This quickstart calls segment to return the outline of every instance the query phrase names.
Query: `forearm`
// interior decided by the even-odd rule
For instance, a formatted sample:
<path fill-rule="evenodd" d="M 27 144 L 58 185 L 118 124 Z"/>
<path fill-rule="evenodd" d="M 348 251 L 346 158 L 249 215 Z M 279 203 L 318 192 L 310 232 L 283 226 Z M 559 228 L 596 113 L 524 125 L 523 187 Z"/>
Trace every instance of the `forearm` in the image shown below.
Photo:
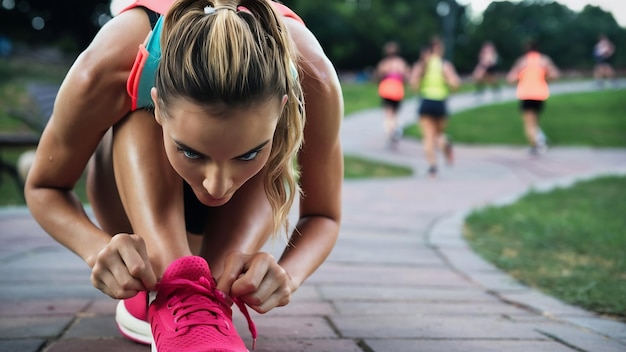
<path fill-rule="evenodd" d="M 89 219 L 82 205 L 73 192 L 49 188 L 38 188 L 26 193 L 29 208 L 33 216 L 47 233 L 57 241 L 82 258 L 92 268 L 98 252 L 107 245 L 111 237 L 100 229 Z"/>
<path fill-rule="evenodd" d="M 330 218 L 319 216 L 304 217 L 300 219 L 291 237 L 289 244 L 280 258 L 279 263 L 287 272 L 291 278 L 294 287 L 291 288 L 295 291 L 326 259 L 337 241 L 339 230 L 339 221 Z"/>

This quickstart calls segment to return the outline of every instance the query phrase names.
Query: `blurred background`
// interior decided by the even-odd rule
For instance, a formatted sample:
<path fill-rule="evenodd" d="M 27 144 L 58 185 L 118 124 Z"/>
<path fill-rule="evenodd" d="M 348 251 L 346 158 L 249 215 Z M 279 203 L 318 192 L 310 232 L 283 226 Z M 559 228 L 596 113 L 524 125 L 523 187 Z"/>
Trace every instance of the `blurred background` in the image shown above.
<path fill-rule="evenodd" d="M 461 0 L 284 0 L 283 3 L 295 10 L 318 37 L 323 47 L 342 75 L 359 79 L 367 79 L 372 67 L 381 59 L 384 42 L 391 40 L 399 41 L 404 57 L 411 62 L 417 60 L 420 48 L 433 34 L 445 38 L 447 54 L 462 75 L 469 74 L 474 67 L 481 42 L 491 40 L 499 50 L 503 67 L 509 67 L 522 52 L 522 41 L 534 38 L 542 51 L 553 58 L 556 64 L 565 71 L 573 74 L 590 72 L 593 66 L 592 49 L 600 33 L 606 34 L 618 48 L 612 62 L 617 69 L 626 67 L 626 24 L 618 23 L 616 14 L 622 0 L 534 0 L 512 1 Z M 0 57 L 21 56 L 51 61 L 71 61 L 88 45 L 98 29 L 111 18 L 111 1 L 97 0 L 0 0 Z"/>

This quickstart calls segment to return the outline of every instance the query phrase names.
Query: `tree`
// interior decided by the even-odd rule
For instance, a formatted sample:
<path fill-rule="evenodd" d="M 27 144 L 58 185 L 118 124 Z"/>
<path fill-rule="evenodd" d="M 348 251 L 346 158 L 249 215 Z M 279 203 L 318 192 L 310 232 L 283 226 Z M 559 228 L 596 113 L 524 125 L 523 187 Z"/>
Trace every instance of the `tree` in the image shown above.
<path fill-rule="evenodd" d="M 61 1 L 39 0 L 22 0 L 18 2 L 6 1 L 0 8 L 0 32 L 8 36 L 14 41 L 40 45 L 52 43 L 61 46 L 68 51 L 78 52 L 86 47 L 106 19 L 100 16 L 108 14 L 109 0 L 67 0 Z"/>

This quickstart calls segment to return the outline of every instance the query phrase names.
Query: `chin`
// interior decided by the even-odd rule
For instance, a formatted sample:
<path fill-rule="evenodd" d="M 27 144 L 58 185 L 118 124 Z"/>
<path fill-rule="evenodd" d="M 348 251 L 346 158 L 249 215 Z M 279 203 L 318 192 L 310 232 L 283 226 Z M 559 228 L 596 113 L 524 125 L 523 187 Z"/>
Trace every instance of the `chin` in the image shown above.
<path fill-rule="evenodd" d="M 217 199 L 205 193 L 201 197 L 197 197 L 200 202 L 206 206 L 211 207 L 217 207 L 225 205 L 231 198 L 231 196 L 229 195 L 225 197 Z"/>

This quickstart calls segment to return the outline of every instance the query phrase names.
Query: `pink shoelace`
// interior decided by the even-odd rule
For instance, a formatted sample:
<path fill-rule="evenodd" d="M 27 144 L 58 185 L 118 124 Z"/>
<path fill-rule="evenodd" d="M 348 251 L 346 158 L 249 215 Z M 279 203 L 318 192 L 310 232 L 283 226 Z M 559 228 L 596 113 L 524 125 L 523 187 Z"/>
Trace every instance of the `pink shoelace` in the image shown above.
<path fill-rule="evenodd" d="M 249 330 L 253 339 L 253 344 L 252 349 L 254 350 L 256 346 L 257 332 L 256 327 L 249 313 L 245 304 L 240 299 L 227 296 L 224 292 L 216 289 L 214 280 L 209 281 L 206 277 L 200 277 L 199 281 L 193 281 L 186 279 L 175 279 L 157 283 L 156 290 L 168 295 L 168 308 L 173 309 L 177 330 L 183 330 L 190 327 L 198 325 L 211 325 L 216 327 L 220 333 L 227 335 L 232 321 L 230 306 L 235 303 L 247 320 Z M 202 319 L 190 319 L 195 314 L 204 311 L 208 311 L 210 315 L 202 315 Z M 174 291 L 178 294 L 173 295 Z"/>

